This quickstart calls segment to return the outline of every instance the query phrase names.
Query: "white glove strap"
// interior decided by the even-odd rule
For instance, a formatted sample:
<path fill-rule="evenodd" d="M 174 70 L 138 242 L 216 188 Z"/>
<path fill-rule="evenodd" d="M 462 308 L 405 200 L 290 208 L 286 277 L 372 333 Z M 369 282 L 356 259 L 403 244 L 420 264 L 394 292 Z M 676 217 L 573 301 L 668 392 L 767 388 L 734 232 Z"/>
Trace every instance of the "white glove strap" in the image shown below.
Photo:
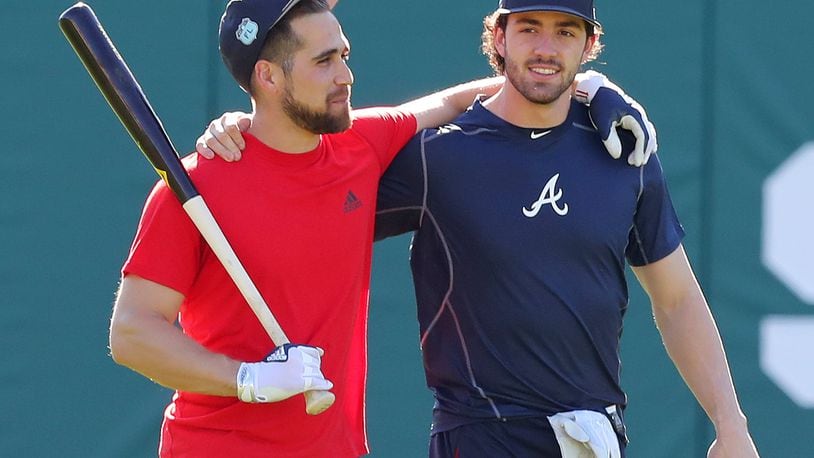
<path fill-rule="evenodd" d="M 242 363 L 239 368 L 237 375 L 237 394 L 239 399 L 243 402 L 253 402 L 254 398 L 254 377 L 250 366 L 246 363 Z"/>
<path fill-rule="evenodd" d="M 567 411 L 547 417 L 554 431 L 563 458 L 620 458 L 621 454 L 617 437 L 610 422 L 606 416 L 598 412 L 583 410 Z"/>
<path fill-rule="evenodd" d="M 574 94 L 575 98 L 581 103 L 589 105 L 600 88 L 605 87 L 612 88 L 617 92 L 624 95 L 623 91 L 609 80 L 604 74 L 591 70 L 587 71 L 576 75 L 575 80 L 577 83 Z"/>

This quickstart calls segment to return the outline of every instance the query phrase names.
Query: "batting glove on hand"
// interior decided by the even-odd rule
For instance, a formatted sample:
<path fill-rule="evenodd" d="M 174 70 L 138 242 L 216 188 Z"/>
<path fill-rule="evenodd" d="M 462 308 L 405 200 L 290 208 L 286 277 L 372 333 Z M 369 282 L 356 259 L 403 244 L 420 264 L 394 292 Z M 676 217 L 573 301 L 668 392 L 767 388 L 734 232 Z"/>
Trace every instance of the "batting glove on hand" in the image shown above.
<path fill-rule="evenodd" d="M 628 163 L 638 167 L 647 163 L 651 154 L 657 150 L 658 146 L 655 128 L 648 118 L 643 107 L 634 100 L 625 94 L 623 90 L 608 80 L 603 74 L 593 71 L 589 71 L 577 75 L 576 81 L 575 98 L 583 104 L 589 105 L 589 112 L 591 119 L 602 138 L 606 148 L 613 158 L 618 159 L 622 153 L 622 145 L 616 128 L 628 129 L 636 139 L 634 148 L 628 157 Z"/>
<path fill-rule="evenodd" d="M 320 368 L 321 357 L 324 353 L 322 349 L 310 346 L 286 344 L 278 347 L 261 362 L 241 364 L 237 376 L 237 396 L 241 401 L 249 403 L 267 403 L 280 401 L 309 390 L 330 390 L 334 384 L 324 378 Z"/>

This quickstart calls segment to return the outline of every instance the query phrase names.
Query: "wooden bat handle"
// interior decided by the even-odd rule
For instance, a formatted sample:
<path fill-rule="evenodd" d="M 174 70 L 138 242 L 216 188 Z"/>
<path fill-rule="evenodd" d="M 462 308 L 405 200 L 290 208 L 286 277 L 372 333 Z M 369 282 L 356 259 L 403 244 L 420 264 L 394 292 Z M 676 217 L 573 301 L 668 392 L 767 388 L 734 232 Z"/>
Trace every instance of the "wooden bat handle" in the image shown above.
<path fill-rule="evenodd" d="M 218 258 L 248 303 L 250 307 L 276 346 L 284 345 L 290 341 L 274 317 L 265 301 L 231 247 L 202 197 L 199 195 L 182 204 L 184 209 Z M 323 412 L 335 402 L 335 395 L 328 391 L 319 391 L 313 390 L 304 393 L 306 401 L 306 413 L 316 415 Z"/>
<path fill-rule="evenodd" d="M 323 412 L 333 405 L 335 401 L 335 396 L 331 391 L 313 390 L 311 391 L 306 391 L 304 394 L 306 402 L 306 412 L 311 415 L 317 415 Z"/>

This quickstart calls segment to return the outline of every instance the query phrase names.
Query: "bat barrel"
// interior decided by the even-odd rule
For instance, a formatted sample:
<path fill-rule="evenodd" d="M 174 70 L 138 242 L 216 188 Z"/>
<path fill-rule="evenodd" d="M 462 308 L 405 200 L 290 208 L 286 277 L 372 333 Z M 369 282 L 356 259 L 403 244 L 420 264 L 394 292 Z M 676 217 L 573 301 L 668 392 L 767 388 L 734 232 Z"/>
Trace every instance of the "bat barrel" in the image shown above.
<path fill-rule="evenodd" d="M 62 13 L 59 18 L 59 26 L 114 111 L 131 136 L 159 174 L 167 183 L 181 202 L 185 202 L 199 194 L 184 171 L 177 153 L 164 128 L 134 76 L 103 28 L 92 9 L 87 4 L 79 2 Z"/>

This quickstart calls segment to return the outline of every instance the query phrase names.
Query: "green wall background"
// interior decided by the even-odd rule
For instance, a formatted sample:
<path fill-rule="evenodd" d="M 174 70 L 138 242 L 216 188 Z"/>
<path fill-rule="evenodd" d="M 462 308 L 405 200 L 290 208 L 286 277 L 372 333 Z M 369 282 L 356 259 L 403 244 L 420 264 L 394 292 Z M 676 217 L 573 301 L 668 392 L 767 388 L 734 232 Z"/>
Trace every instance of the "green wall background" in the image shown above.
<path fill-rule="evenodd" d="M 69 1 L 0 2 L 0 102 L 4 115 L 0 128 L 4 153 L 0 162 L 0 340 L 5 362 L 0 369 L 0 455 L 34 457 L 138 457 L 154 455 L 162 410 L 170 392 L 115 364 L 108 358 L 107 329 L 113 295 L 145 195 L 155 178 L 57 28 L 57 17 Z M 764 178 L 801 145 L 814 139 L 814 94 L 808 77 L 813 69 L 807 31 L 814 4 L 804 0 L 787 0 L 780 9 L 755 0 L 688 1 L 667 4 L 642 0 L 597 0 L 598 14 L 605 27 L 606 49 L 595 68 L 608 74 L 646 106 L 659 131 L 661 158 L 688 235 L 685 243 L 719 322 L 740 396 L 763 457 L 814 457 L 814 411 L 796 406 L 759 368 L 758 322 L 766 314 L 804 314 L 809 308 L 760 264 L 761 188 Z M 393 104 L 490 72 L 478 50 L 481 18 L 495 8 L 495 0 L 415 0 L 408 2 L 342 0 L 336 11 L 353 45 L 354 105 Z M 217 55 L 216 30 L 224 1 L 98 1 L 91 3 L 153 103 L 179 150 L 188 151 L 207 121 L 224 110 L 248 108 L 247 99 L 228 78 Z M 371 303 L 368 428 L 373 457 L 425 457 L 432 400 L 423 382 L 407 256 L 408 236 L 376 245 Z M 714 433 L 662 349 L 644 294 L 634 285 L 623 341 L 623 379 L 629 395 L 630 457 L 701 457 Z M 803 211 L 811 212 L 811 196 L 799 196 Z"/>

